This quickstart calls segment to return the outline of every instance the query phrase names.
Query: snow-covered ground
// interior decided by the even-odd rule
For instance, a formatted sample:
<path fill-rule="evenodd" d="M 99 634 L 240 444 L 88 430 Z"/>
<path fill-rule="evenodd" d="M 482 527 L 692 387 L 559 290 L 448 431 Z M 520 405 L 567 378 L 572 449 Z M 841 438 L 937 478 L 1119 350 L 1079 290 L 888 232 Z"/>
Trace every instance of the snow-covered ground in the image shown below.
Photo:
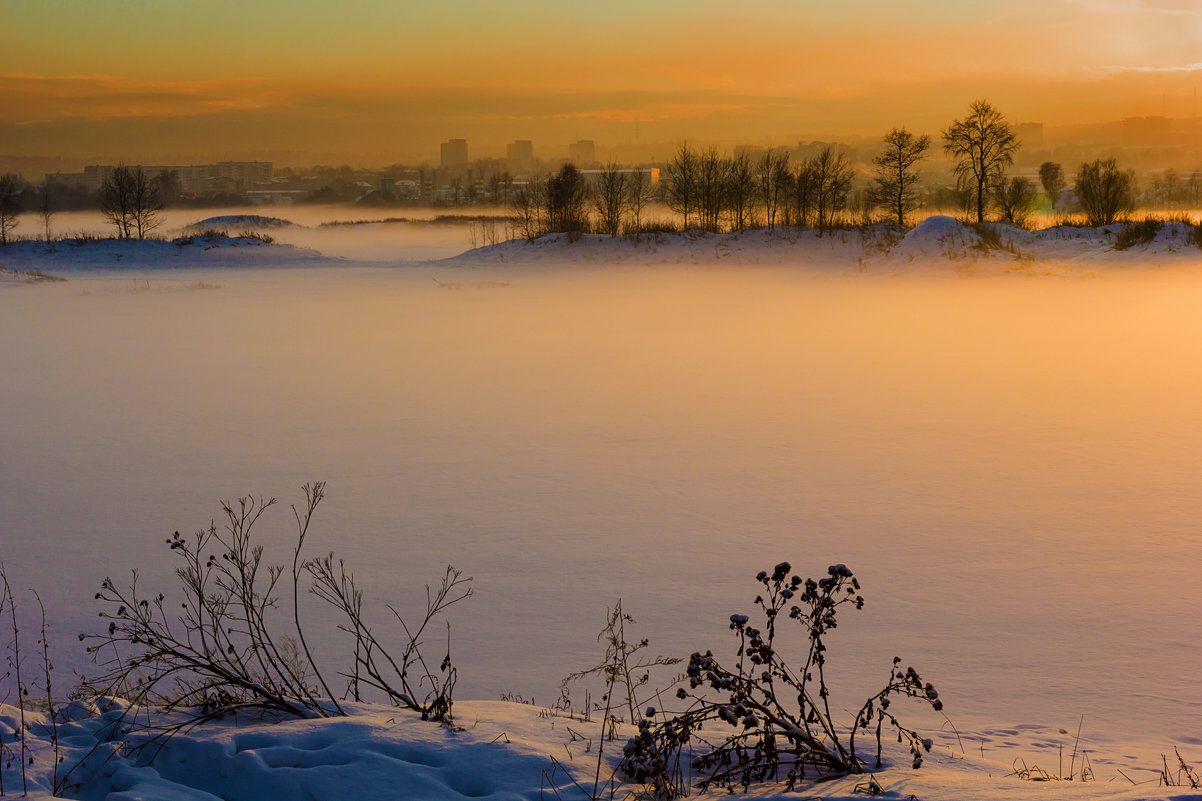
<path fill-rule="evenodd" d="M 623 780 L 615 768 L 625 742 L 635 731 L 631 726 L 616 726 L 611 738 L 597 720 L 525 704 L 497 701 L 459 702 L 454 727 L 425 722 L 393 708 L 361 704 L 349 706 L 347 717 L 314 720 L 264 719 L 245 713 L 174 736 L 162 746 L 134 747 L 145 738 L 131 722 L 144 718 L 119 700 L 101 698 L 64 706 L 53 727 L 48 715 L 26 712 L 29 731 L 25 786 L 33 799 L 49 798 L 58 779 L 61 795 L 95 801 L 336 801 L 347 798 L 453 801 L 470 798 L 514 799 L 623 799 L 637 797 L 643 786 Z M 1005 735 L 1024 743 L 1030 758 L 1019 765 L 993 760 L 973 736 L 965 741 L 946 731 L 933 734 L 935 744 L 920 770 L 912 769 L 904 749 L 887 747 L 887 765 L 874 773 L 803 785 L 788 793 L 782 783 L 753 784 L 746 796 L 757 798 L 820 798 L 830 801 L 850 801 L 874 794 L 863 789 L 872 780 L 884 791 L 878 797 L 927 801 L 1023 801 L 1084 799 L 1198 801 L 1202 793 L 1187 786 L 1165 787 L 1148 771 L 1135 771 L 1114 781 L 1103 775 L 1080 781 L 1081 755 L 1072 755 L 1073 736 L 1057 731 L 1012 731 Z M 18 708 L 0 705 L 0 730 L 8 747 L 21 752 L 11 733 L 21 722 Z M 22 779 L 18 758 L 6 760 L 3 777 L 6 794 L 21 795 Z M 1071 761 L 1077 781 L 1031 781 L 1031 775 L 1067 775 Z M 58 733 L 61 760 L 55 773 L 54 733 Z M 157 723 L 180 718 L 179 714 L 155 718 Z"/>
<path fill-rule="evenodd" d="M 497 265 L 730 265 L 793 266 L 832 272 L 870 271 L 909 274 L 919 271 L 952 271 L 964 275 L 1010 274 L 1082 276 L 1106 267 L 1162 267 L 1202 262 L 1197 230 L 1180 222 L 1167 222 L 1150 241 L 1123 250 L 1114 247 L 1122 224 L 1099 228 L 1059 226 L 1033 231 L 998 222 L 972 226 L 946 216 L 931 216 L 906 233 L 885 222 L 860 230 L 817 231 L 784 229 L 718 234 L 692 231 L 681 234 L 647 234 L 637 238 L 588 235 L 573 239 L 558 233 L 530 242 L 517 239 L 467 250 L 471 238 L 467 224 L 435 224 L 412 220 L 347 222 L 306 226 L 276 216 L 242 213 L 211 216 L 170 230 L 167 241 L 69 240 L 52 246 L 21 240 L 0 254 L 3 262 L 14 268 L 70 270 L 103 267 L 232 266 L 351 262 L 396 265 L 438 261 L 447 266 L 487 267 Z M 198 235 L 208 231 L 225 232 L 226 238 L 204 239 Z M 273 242 L 243 237 L 244 233 L 267 234 Z"/>
<path fill-rule="evenodd" d="M 0 287 L 9 287 L 22 285 L 61 281 L 66 280 L 59 276 L 50 275 L 37 270 L 25 270 L 13 269 L 0 265 Z"/>
<path fill-rule="evenodd" d="M 184 236 L 169 240 L 66 240 L 49 245 L 34 241 L 19 241 L 0 251 L 0 264 L 19 270 L 39 269 L 63 276 L 93 270 L 174 270 L 184 268 L 220 268 L 269 267 L 328 264 L 339 262 L 315 251 L 287 244 L 267 243 L 259 239 L 243 237 L 236 234 L 226 237 Z"/>
<path fill-rule="evenodd" d="M 170 240 L 211 231 L 223 231 L 234 237 L 246 231 L 269 235 L 276 243 L 291 245 L 299 249 L 316 251 L 327 257 L 360 261 L 385 262 L 424 260 L 453 256 L 472 246 L 472 229 L 466 221 L 436 210 L 406 209 L 399 218 L 396 210 L 379 210 L 342 206 L 307 206 L 247 207 L 202 211 L 183 209 L 168 209 L 161 212 L 161 224 L 152 235 Z M 113 227 L 104 224 L 100 214 L 94 212 L 65 212 L 55 215 L 51 226 L 54 239 L 112 237 Z M 25 215 L 17 227 L 15 235 L 33 239 L 41 238 L 42 222 L 33 215 Z M 501 210 L 485 208 L 480 212 L 496 214 Z"/>
<path fill-rule="evenodd" d="M 178 760 L 145 767 L 120 758 L 86 798 L 291 798 L 302 784 L 318 793 L 392 797 L 537 796 L 551 754 L 588 779 L 591 760 L 561 721 L 523 706 L 483 700 L 508 692 L 553 699 L 563 675 L 597 661 L 596 635 L 607 607 L 620 596 L 657 653 L 727 646 L 726 618 L 750 607 L 752 574 L 782 558 L 811 570 L 843 560 L 863 579 L 868 606 L 841 625 L 832 654 L 845 704 L 896 651 L 939 685 L 960 738 L 935 722 L 936 756 L 920 771 L 891 768 L 879 780 L 896 798 L 1199 798 L 1200 792 L 1144 784 L 1175 744 L 1187 759 L 1202 762 L 1202 673 L 1198 519 L 1202 519 L 1202 380 L 1190 366 L 1202 359 L 1202 253 L 1184 227 L 1167 226 L 1148 244 L 1116 252 L 1113 231 L 1057 228 L 1032 233 L 991 223 L 991 235 L 936 217 L 909 232 L 755 233 L 508 243 L 430 262 L 426 241 L 396 251 L 389 268 L 298 247 L 275 225 L 276 242 L 111 243 L 10 246 L 0 256 L 7 269 L 40 269 L 69 281 L 35 283 L 5 271 L 0 317 L 0 553 L 27 617 L 32 586 L 46 599 L 61 689 L 89 668 L 73 637 L 97 625 L 91 596 L 101 578 L 140 569 L 145 585 L 171 589 L 173 564 L 162 535 L 208 525 L 219 499 L 259 492 L 293 502 L 303 481 L 331 482 L 310 545 L 345 556 L 376 606 L 421 607 L 423 586 L 449 561 L 476 578 L 477 595 L 452 616 L 464 732 L 452 733 L 392 710 L 360 708 L 351 721 L 217 724 L 173 745 Z M 1016 759 L 1057 774 L 1080 721 L 1097 783 L 1042 783 L 1010 777 Z M 265 523 L 270 560 L 289 552 L 286 509 Z M 95 746 L 97 721 L 78 721 L 63 738 L 75 756 Z M 827 799 L 862 797 L 849 779 L 811 789 Z M 1006 280 L 1009 274 L 1097 277 L 1098 281 Z M 335 634 L 319 643 L 322 661 L 341 655 Z M 370 226 L 337 226 L 348 244 Z M 559 777 L 562 798 L 583 797 Z"/>
<path fill-rule="evenodd" d="M 621 264 L 774 265 L 838 271 L 864 271 L 909 274 L 928 271 L 986 275 L 1014 273 L 1080 276 L 1104 267 L 1162 266 L 1202 264 L 1202 248 L 1193 229 L 1179 222 L 1166 223 L 1153 240 L 1122 251 L 1114 248 L 1120 225 L 1098 228 L 1055 227 L 1034 231 L 1003 223 L 985 223 L 978 228 L 946 216 L 930 216 L 906 233 L 884 223 L 861 230 L 837 230 L 825 233 L 784 229 L 715 234 L 693 231 L 683 234 L 649 234 L 636 239 L 586 235 L 573 242 L 561 233 L 529 242 L 517 240 L 471 250 L 446 262 L 476 266 L 495 264 Z"/>

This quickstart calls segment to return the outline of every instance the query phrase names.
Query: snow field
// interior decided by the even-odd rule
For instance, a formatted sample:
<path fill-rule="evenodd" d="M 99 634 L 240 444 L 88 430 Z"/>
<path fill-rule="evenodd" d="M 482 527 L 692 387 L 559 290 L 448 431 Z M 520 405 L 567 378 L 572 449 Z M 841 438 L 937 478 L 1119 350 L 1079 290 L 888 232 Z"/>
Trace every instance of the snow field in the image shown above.
<path fill-rule="evenodd" d="M 130 721 L 145 722 L 145 710 L 127 710 L 120 700 L 100 698 L 90 702 L 73 702 L 58 711 L 58 735 L 64 758 L 58 771 L 74 789 L 67 795 L 91 801 L 311 801 L 410 799 L 445 801 L 483 798 L 512 801 L 546 798 L 587 799 L 597 768 L 597 746 L 601 744 L 601 798 L 629 798 L 641 788 L 611 778 L 624 741 L 634 728 L 620 725 L 617 738 L 599 744 L 600 724 L 527 704 L 493 701 L 457 702 L 455 729 L 422 721 L 397 709 L 363 704 L 351 705 L 349 717 L 311 720 L 260 720 L 249 714 L 206 724 L 156 746 L 135 747 L 142 737 Z M 889 766 L 871 776 L 885 791 L 882 797 L 931 801 L 1023 801 L 1027 799 L 1086 799 L 1198 801 L 1202 794 L 1178 787 L 1158 787 L 1148 772 L 1135 772 L 1129 782 L 1100 772 L 1094 781 L 1026 781 L 1014 775 L 1015 766 L 996 762 L 972 750 L 978 744 L 972 734 L 933 732 L 936 744 L 919 771 L 908 768 L 909 754 L 887 742 Z M 26 710 L 33 762 L 28 771 L 30 798 L 51 798 L 53 753 L 49 716 Z M 831 801 L 861 799 L 868 774 L 806 785 L 787 795 L 778 783 L 752 785 L 749 798 L 820 798 Z M 1025 742 L 1032 754 L 1024 763 L 1057 774 L 1059 754 L 1056 732 L 1011 729 L 1004 734 Z M 11 737 L 20 715 L 14 706 L 0 706 L 0 723 L 6 748 L 20 748 Z M 4 764 L 5 792 L 20 794 L 20 769 L 11 759 Z M 1067 773 L 1070 755 L 1065 751 L 1063 773 Z M 177 714 L 154 720 L 180 719 Z"/>

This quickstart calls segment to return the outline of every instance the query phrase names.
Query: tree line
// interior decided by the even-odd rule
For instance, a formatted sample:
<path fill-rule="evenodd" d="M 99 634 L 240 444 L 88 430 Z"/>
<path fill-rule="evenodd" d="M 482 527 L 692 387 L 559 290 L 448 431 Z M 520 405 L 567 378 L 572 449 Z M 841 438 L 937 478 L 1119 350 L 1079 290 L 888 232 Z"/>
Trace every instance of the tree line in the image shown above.
<path fill-rule="evenodd" d="M 492 197 L 508 197 L 514 234 L 530 240 L 559 231 L 573 238 L 590 231 L 614 236 L 663 229 L 663 223 L 646 219 L 651 204 L 662 203 L 680 218 L 680 228 L 714 232 L 783 227 L 811 228 L 821 234 L 848 223 L 854 205 L 860 223 L 886 220 L 904 228 L 921 205 L 925 192 L 944 192 L 945 188 L 924 186 L 920 166 L 931 155 L 932 139 L 901 127 L 884 134 L 881 151 L 872 158 L 866 186 L 842 149 L 827 145 L 815 156 L 793 162 L 785 150 L 770 150 L 755 158 L 743 152 L 726 158 L 714 148 L 695 149 L 683 141 L 665 166 L 657 186 L 648 170 L 624 169 L 612 162 L 590 177 L 569 163 L 544 178 L 517 185 L 507 174 L 492 177 Z M 1061 165 L 1047 161 L 1039 168 L 1039 187 L 1027 177 L 1008 175 L 1021 144 L 1014 128 L 993 104 L 983 100 L 972 103 L 967 114 L 942 130 L 942 148 L 952 159 L 955 184 L 949 195 L 961 201 L 966 217 L 982 223 L 988 216 L 1026 226 L 1038 206 L 1041 187 L 1052 211 L 1059 211 L 1064 190 L 1071 188 L 1087 225 L 1111 225 L 1136 209 L 1137 185 L 1134 171 L 1121 169 L 1113 157 L 1081 164 L 1070 183 Z M 101 213 L 118 238 L 145 238 L 161 225 L 161 210 L 179 191 L 178 177 L 166 171 L 153 177 L 137 168 L 118 166 L 103 183 L 99 195 Z M 0 176 L 0 246 L 9 243 L 22 211 L 37 211 L 46 242 L 52 241 L 51 224 L 64 188 L 48 182 L 31 201 L 28 184 L 12 173 Z M 1152 183 L 1152 199 L 1169 209 L 1199 200 L 1199 175 L 1182 180 L 1171 169 Z"/>
<path fill-rule="evenodd" d="M 161 210 L 166 206 L 165 199 L 178 189 L 178 178 L 172 173 L 164 172 L 153 177 L 136 168 L 119 166 L 103 182 L 99 193 L 100 211 L 106 223 L 113 226 L 115 237 L 144 239 L 162 224 Z M 21 211 L 29 209 L 29 204 L 23 204 L 26 186 L 18 174 L 9 173 L 0 176 L 0 247 L 8 244 L 18 223 Z M 60 206 L 59 190 L 64 189 L 53 182 L 46 182 L 31 207 L 37 215 L 44 240 L 48 245 L 53 239 L 52 230 L 53 220 Z"/>
<path fill-rule="evenodd" d="M 813 157 L 793 162 L 785 150 L 771 150 L 756 158 L 740 152 L 726 158 L 713 147 L 696 149 L 683 142 L 665 166 L 659 186 L 652 186 L 647 172 L 624 170 L 611 162 L 591 182 L 569 162 L 548 177 L 514 188 L 510 203 L 516 235 L 532 240 L 547 233 L 567 233 L 570 239 L 588 232 L 616 235 L 647 231 L 646 208 L 658 200 L 679 217 L 681 230 L 740 231 L 755 227 L 804 227 L 823 233 L 849 222 L 848 215 L 854 202 L 861 223 L 887 220 L 904 228 L 921 205 L 924 191 L 920 166 L 930 155 L 932 139 L 901 127 L 884 134 L 881 150 L 871 161 L 867 185 L 856 191 L 857 172 L 842 149 L 829 144 Z M 1071 187 L 1088 225 L 1109 225 L 1135 209 L 1137 187 L 1134 172 L 1120 169 L 1114 158 L 1081 164 L 1069 185 L 1061 165 L 1049 161 L 1040 166 L 1040 186 L 1025 177 L 1008 174 L 1021 143 L 1013 126 L 991 102 L 972 102 L 967 114 L 941 131 L 942 149 L 952 159 L 955 190 L 968 219 L 983 223 L 988 217 L 1026 226 L 1039 205 L 1039 188 L 1044 190 L 1052 211 L 1057 211 L 1061 192 Z"/>

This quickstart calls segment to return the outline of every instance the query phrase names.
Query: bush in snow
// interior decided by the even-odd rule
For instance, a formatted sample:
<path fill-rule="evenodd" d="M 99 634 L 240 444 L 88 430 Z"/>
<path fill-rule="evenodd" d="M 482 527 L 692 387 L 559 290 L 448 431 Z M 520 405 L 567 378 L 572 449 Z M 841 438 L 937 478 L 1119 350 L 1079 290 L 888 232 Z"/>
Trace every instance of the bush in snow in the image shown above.
<path fill-rule="evenodd" d="M 180 599 L 140 589 L 137 571 L 126 588 L 106 577 L 97 596 L 107 628 L 101 635 L 80 635 L 102 672 L 87 683 L 95 693 L 125 695 L 137 706 L 146 703 L 195 712 L 180 729 L 245 708 L 306 717 L 342 716 L 343 709 L 311 654 L 300 615 L 299 592 L 304 577 L 312 581 L 310 591 L 336 607 L 345 617 L 340 627 L 354 637 L 352 666 L 343 672 L 351 699 L 360 700 L 361 687 L 374 688 L 393 703 L 436 721 L 450 722 L 455 672 L 448 653 L 435 670 L 428 667 L 420 649 L 423 633 L 448 606 L 471 595 L 470 580 L 449 566 L 438 590 L 427 592 L 429 602 L 422 623 L 411 628 L 394 612 L 406 635 L 401 651 L 395 655 L 382 645 L 363 619 L 361 590 L 335 556 L 306 560 L 300 557 L 313 514 L 324 496 L 324 482 L 304 486 L 305 504 L 293 510 L 298 530 L 290 567 L 265 563 L 263 546 L 255 541 L 254 526 L 275 501 L 244 498 L 222 505 L 227 521 L 223 531 L 213 525 L 188 539 L 177 532 L 165 542 L 179 556 Z M 281 595 L 290 596 L 281 608 Z M 280 616 L 292 618 L 281 625 Z"/>
<path fill-rule="evenodd" d="M 620 598 L 612 609 L 607 610 L 607 622 L 597 636 L 597 642 L 604 642 L 606 647 L 605 655 L 601 662 L 590 668 L 571 673 L 561 681 L 562 697 L 567 698 L 568 684 L 595 676 L 601 676 L 605 682 L 605 692 L 595 706 L 598 711 L 605 710 L 609 716 L 621 720 L 612 712 L 624 706 L 632 723 L 637 720 L 642 703 L 657 694 L 659 690 L 647 691 L 647 697 L 641 697 L 641 689 L 649 684 L 653 670 L 682 662 L 679 658 L 658 655 L 653 657 L 643 652 L 650 646 L 647 637 L 637 641 L 627 640 L 626 624 L 636 622 L 632 615 L 624 612 Z"/>
<path fill-rule="evenodd" d="M 687 670 L 688 686 L 677 689 L 677 698 L 690 704 L 682 713 L 666 714 L 649 707 L 637 733 L 627 744 L 619 767 L 626 777 L 649 785 L 657 797 L 681 796 L 685 765 L 700 777 L 699 788 L 748 786 L 753 782 L 785 780 L 790 790 L 809 774 L 815 778 L 864 772 L 868 757 L 856 747 L 865 735 L 875 739 L 875 767 L 881 767 L 882 732 L 887 725 L 909 747 L 915 769 L 933 744 L 896 719 L 891 704 L 896 697 L 914 697 L 940 712 L 943 706 L 934 687 L 895 656 L 884 686 L 862 704 L 850 725 L 839 725 L 832 716 L 826 673 L 826 635 L 836 627 L 839 607 L 863 608 L 859 582 L 845 565 L 830 566 L 827 576 L 817 580 L 791 575 L 791 564 L 783 562 L 756 577 L 764 589 L 754 600 L 765 622 L 754 626 L 749 615 L 732 614 L 729 626 L 738 643 L 734 665 L 723 664 L 711 651 L 692 653 Z M 801 626 L 807 643 L 801 664 L 790 664 L 778 649 L 778 629 L 790 620 Z"/>
<path fill-rule="evenodd" d="M 1146 245 L 1152 242 L 1164 226 L 1164 221 L 1150 216 L 1140 221 L 1129 221 L 1124 224 L 1121 230 L 1117 233 L 1113 247 L 1116 250 L 1127 250 L 1138 245 Z"/>

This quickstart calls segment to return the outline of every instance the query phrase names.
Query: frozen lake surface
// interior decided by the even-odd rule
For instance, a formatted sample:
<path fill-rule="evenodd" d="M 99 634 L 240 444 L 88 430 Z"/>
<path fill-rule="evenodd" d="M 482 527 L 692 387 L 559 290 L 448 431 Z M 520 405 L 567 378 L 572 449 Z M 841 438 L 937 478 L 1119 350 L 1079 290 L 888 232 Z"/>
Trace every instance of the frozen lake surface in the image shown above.
<path fill-rule="evenodd" d="M 861 577 L 868 606 L 847 618 L 831 640 L 833 669 L 846 677 L 846 706 L 900 655 L 938 685 L 957 727 L 1001 732 L 987 747 L 1005 748 L 1005 729 L 1030 725 L 1074 729 L 1081 715 L 1090 747 L 1117 759 L 1202 741 L 1202 581 L 1202 372 L 1202 281 L 1184 273 L 1112 272 L 1093 280 L 823 277 L 777 268 L 444 268 L 438 266 L 79 276 L 65 283 L 7 288 L 0 292 L 0 551 L 15 586 L 40 589 L 52 620 L 62 686 L 69 670 L 87 670 L 74 635 L 97 627 L 92 596 L 102 578 L 140 568 L 145 587 L 173 588 L 167 536 L 209 525 L 222 500 L 251 492 L 283 500 L 262 526 L 278 562 L 287 559 L 292 503 L 306 480 L 327 480 L 328 494 L 311 535 L 312 556 L 334 549 L 352 566 L 385 625 L 384 601 L 415 612 L 447 562 L 475 577 L 476 595 L 452 615 L 460 697 L 488 699 L 509 691 L 550 703 L 562 676 L 601 659 L 594 636 L 619 596 L 657 652 L 729 651 L 728 615 L 751 610 L 755 573 L 785 558 L 809 575 L 843 561 Z"/>

